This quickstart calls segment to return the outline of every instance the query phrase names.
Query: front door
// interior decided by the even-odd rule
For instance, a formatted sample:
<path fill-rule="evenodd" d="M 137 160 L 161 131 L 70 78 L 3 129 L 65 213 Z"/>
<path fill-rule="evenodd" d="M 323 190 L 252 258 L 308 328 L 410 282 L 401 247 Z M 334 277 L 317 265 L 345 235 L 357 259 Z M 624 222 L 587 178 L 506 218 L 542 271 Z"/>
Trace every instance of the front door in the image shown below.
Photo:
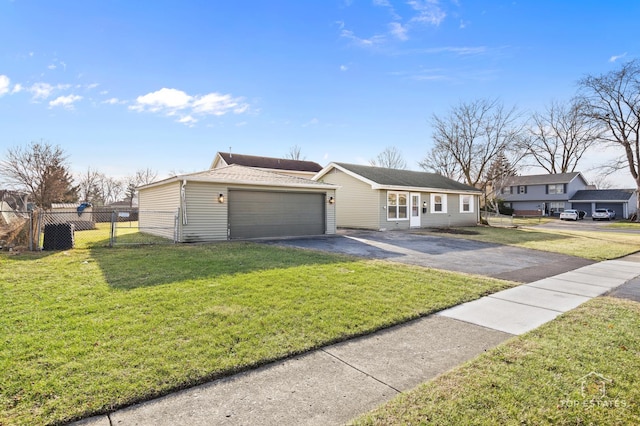
<path fill-rule="evenodd" d="M 421 227 L 420 208 L 420 193 L 410 193 L 410 227 Z"/>

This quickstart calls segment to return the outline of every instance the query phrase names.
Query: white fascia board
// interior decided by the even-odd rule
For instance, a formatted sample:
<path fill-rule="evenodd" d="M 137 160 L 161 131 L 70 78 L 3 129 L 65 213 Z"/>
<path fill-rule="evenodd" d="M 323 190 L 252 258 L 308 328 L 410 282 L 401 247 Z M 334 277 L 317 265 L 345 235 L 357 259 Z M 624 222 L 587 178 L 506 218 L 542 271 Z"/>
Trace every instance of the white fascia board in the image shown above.
<path fill-rule="evenodd" d="M 586 200 L 577 200 L 569 199 L 568 202 L 577 203 L 583 202 L 586 203 L 610 203 L 608 202 L 615 203 L 628 203 L 630 199 L 624 200 L 604 200 L 600 199 Z"/>
<path fill-rule="evenodd" d="M 213 183 L 231 186 L 235 185 L 250 186 L 265 186 L 289 188 L 299 188 L 322 189 L 336 189 L 340 186 L 329 184 L 322 184 L 286 183 L 268 182 L 245 180 L 214 179 L 204 177 L 200 178 L 196 177 L 189 178 L 185 177 L 188 182 L 192 182 Z"/>
<path fill-rule="evenodd" d="M 454 190 L 438 188 L 417 187 L 381 185 L 376 184 L 371 188 L 376 189 L 392 191 L 409 191 L 418 192 L 439 193 L 458 194 L 462 194 L 481 195 L 483 191 L 475 190 Z"/>

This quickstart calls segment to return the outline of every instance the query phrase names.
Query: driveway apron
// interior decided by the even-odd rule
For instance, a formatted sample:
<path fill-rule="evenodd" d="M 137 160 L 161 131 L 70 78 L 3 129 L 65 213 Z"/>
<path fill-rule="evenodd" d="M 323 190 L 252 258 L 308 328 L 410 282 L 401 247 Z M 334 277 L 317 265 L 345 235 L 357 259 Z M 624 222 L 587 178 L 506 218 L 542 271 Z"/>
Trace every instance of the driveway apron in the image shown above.
<path fill-rule="evenodd" d="M 265 241 L 269 244 L 318 250 L 339 253 L 374 259 L 381 259 L 432 268 L 482 275 L 524 283 L 532 282 L 594 263 L 593 261 L 575 257 L 529 249 L 494 244 L 451 237 L 416 234 L 404 231 L 389 231 L 383 232 L 359 230 L 339 230 L 339 235 Z"/>

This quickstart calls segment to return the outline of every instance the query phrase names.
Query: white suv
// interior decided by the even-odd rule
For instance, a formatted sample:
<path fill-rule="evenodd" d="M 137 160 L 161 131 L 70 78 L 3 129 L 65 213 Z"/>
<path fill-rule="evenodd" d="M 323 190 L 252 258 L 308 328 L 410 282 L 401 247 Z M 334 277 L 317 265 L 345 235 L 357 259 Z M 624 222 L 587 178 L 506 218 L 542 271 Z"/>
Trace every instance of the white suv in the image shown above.
<path fill-rule="evenodd" d="M 592 217 L 592 221 L 599 220 L 608 220 L 615 219 L 616 214 L 614 210 L 608 209 L 597 209 L 593 212 Z"/>

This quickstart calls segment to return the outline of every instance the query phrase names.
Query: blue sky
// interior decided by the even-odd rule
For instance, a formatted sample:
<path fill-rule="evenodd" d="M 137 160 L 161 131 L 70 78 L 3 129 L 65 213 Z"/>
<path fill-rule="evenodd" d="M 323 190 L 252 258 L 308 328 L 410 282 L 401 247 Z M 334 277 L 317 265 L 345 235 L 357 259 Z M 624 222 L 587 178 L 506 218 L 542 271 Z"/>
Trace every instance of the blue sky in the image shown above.
<path fill-rule="evenodd" d="M 10 147 L 41 139 L 60 146 L 68 153 L 73 170 L 78 173 L 90 167 L 113 176 L 124 176 L 147 166 L 165 177 L 170 173 L 206 170 L 217 151 L 283 157 L 294 144 L 300 146 L 304 157 L 325 165 L 332 161 L 365 163 L 389 145 L 399 148 L 413 170 L 431 147 L 430 116 L 443 114 L 455 104 L 480 98 L 496 98 L 525 112 L 540 111 L 553 100 L 566 101 L 575 93 L 577 80 L 587 74 L 603 74 L 638 56 L 639 1 L 564 1 L 392 0 L 144 1 L 0 0 L 0 156 Z M 623 175 L 615 180 L 620 185 L 633 186 Z"/>

